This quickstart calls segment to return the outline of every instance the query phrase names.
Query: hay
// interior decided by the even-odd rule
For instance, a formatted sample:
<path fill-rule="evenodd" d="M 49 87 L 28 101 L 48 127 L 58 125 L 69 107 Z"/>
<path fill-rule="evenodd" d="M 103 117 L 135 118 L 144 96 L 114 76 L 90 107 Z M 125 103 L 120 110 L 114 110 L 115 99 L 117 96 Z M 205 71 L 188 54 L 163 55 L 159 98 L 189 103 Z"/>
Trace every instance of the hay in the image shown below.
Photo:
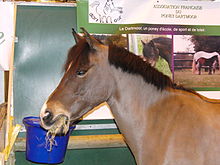
<path fill-rule="evenodd" d="M 49 131 L 48 131 L 45 138 L 46 143 L 45 148 L 48 150 L 46 151 L 50 151 L 48 152 L 52 151 L 53 146 L 57 146 L 57 141 L 56 143 L 55 138 L 56 134 L 54 134 Z"/>
<path fill-rule="evenodd" d="M 69 124 L 66 117 L 64 116 L 60 116 L 52 127 L 48 131 L 45 138 L 46 143 L 45 147 L 47 150 L 48 151 L 52 151 L 53 146 L 57 146 L 57 142 L 55 140 L 56 135 L 61 132 L 59 131 L 62 130 L 62 132 L 65 136 L 66 134 L 67 133 L 69 128 Z"/>

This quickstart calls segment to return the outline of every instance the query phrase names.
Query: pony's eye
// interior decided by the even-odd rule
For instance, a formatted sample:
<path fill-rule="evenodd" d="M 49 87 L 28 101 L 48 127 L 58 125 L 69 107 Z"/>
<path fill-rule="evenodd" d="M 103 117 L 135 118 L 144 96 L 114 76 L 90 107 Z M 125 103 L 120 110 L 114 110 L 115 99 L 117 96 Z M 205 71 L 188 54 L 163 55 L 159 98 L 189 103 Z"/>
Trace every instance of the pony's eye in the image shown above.
<path fill-rule="evenodd" d="M 83 77 L 86 73 L 88 71 L 84 70 L 78 70 L 77 72 L 76 70 L 76 75 L 79 77 Z"/>

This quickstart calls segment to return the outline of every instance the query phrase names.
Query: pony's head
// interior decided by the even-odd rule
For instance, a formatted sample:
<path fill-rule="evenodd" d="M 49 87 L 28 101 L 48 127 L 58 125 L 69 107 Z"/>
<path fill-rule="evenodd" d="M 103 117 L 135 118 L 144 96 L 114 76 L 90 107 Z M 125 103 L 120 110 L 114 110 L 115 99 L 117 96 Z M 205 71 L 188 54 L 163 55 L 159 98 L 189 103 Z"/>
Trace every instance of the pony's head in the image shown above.
<path fill-rule="evenodd" d="M 80 118 L 90 110 L 95 107 L 102 103 L 108 99 L 113 88 L 112 82 L 111 75 L 108 71 L 110 70 L 106 68 L 111 66 L 105 64 L 108 62 L 108 47 L 102 44 L 92 36 L 83 28 L 82 29 L 84 33 L 84 37 L 79 36 L 74 30 L 73 35 L 76 41 L 76 45 L 72 47 L 69 51 L 65 66 L 64 67 L 65 72 L 58 86 L 52 93 L 44 104 L 42 108 L 40 113 L 41 123 L 42 127 L 48 130 L 54 129 L 56 133 L 66 133 L 68 130 L 70 124 Z"/>
<path fill-rule="evenodd" d="M 152 65 L 150 66 L 155 66 L 156 63 L 159 57 L 159 50 L 156 46 L 154 42 L 154 41 L 151 40 L 150 42 L 146 43 L 145 42 L 141 40 L 143 47 L 143 55 L 146 60 Z"/>

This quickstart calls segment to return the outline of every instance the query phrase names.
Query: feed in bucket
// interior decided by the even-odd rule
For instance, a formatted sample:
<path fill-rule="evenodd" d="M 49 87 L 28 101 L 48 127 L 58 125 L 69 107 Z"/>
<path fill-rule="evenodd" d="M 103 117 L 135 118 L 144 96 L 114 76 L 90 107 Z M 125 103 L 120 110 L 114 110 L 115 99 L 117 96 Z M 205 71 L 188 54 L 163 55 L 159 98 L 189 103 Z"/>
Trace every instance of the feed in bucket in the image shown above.
<path fill-rule="evenodd" d="M 57 133 L 62 126 L 63 131 L 64 130 L 67 130 L 64 133 L 64 135 L 66 135 L 69 129 L 67 127 L 66 123 L 66 119 L 61 116 L 61 117 L 58 118 L 55 126 L 54 124 L 53 127 L 49 130 L 48 131 L 45 138 L 46 138 L 46 145 L 45 147 L 49 150 L 47 151 L 51 151 L 54 145 L 57 146 L 57 141 L 56 143 L 55 137 L 57 134 Z"/>
<path fill-rule="evenodd" d="M 31 117 L 24 117 L 23 122 L 27 131 L 26 136 L 26 159 L 33 162 L 40 163 L 55 164 L 62 163 L 64 160 L 68 142 L 70 134 L 75 127 L 75 126 L 70 127 L 66 133 L 65 135 L 56 135 L 57 129 L 58 131 L 58 126 L 54 127 L 50 130 L 48 131 L 44 129 L 40 126 L 40 119 L 39 117 L 35 117 L 29 116 Z M 61 125 L 63 121 L 64 122 L 61 117 L 59 122 Z"/>

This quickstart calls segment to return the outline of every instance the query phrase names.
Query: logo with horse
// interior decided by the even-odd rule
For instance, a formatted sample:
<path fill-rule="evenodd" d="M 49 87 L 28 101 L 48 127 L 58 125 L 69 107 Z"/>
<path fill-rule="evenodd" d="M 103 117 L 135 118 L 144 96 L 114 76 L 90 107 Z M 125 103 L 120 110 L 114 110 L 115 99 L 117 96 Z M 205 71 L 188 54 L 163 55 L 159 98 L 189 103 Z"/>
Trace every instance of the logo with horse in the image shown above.
<path fill-rule="evenodd" d="M 123 8 L 115 5 L 115 2 L 112 0 L 108 0 L 104 1 L 100 0 L 90 0 L 89 3 L 89 22 L 94 23 L 104 23 L 108 24 L 119 23 L 122 19 Z"/>

